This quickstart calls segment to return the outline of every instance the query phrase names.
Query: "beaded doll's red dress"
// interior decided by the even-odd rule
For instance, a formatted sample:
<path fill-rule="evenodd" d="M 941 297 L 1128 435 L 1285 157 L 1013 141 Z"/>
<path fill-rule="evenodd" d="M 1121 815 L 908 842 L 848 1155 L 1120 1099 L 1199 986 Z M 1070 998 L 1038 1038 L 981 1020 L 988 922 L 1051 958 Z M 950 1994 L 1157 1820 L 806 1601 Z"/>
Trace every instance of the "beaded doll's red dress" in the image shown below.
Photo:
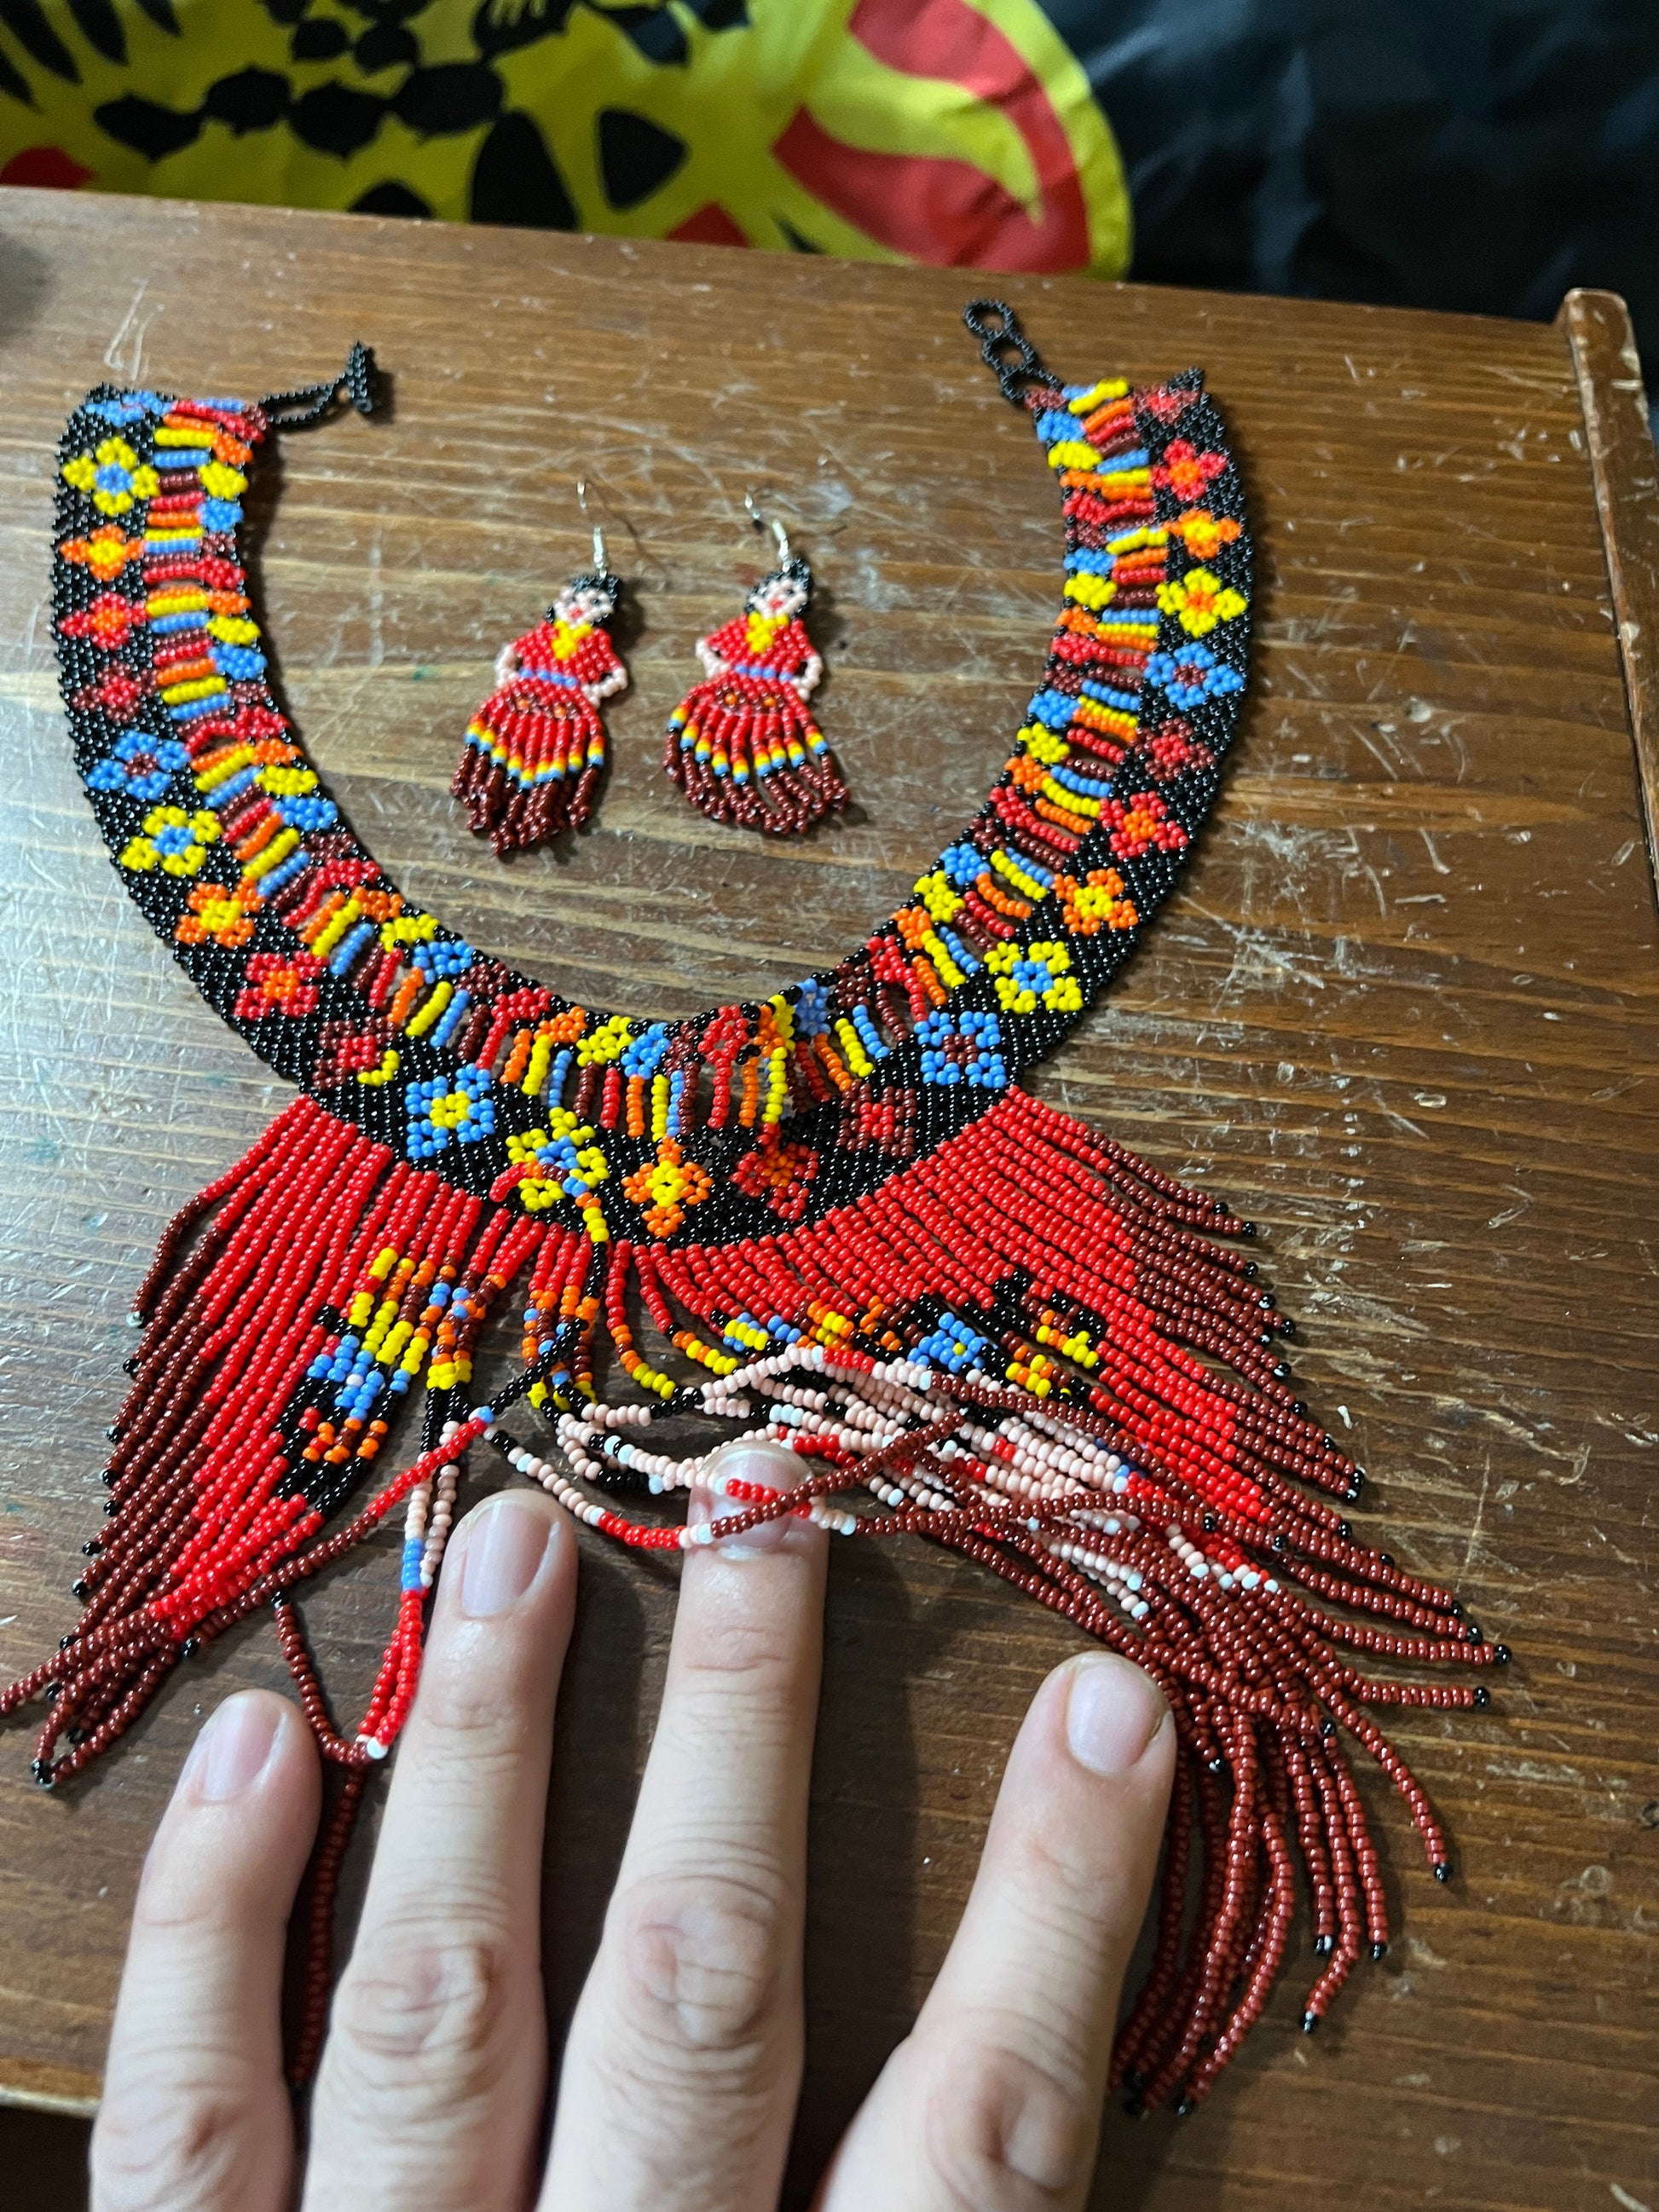
<path fill-rule="evenodd" d="M 805 703 L 818 681 L 823 665 L 797 612 L 767 612 L 752 603 L 747 611 L 699 641 L 698 651 L 709 676 L 689 693 L 669 722 L 664 766 L 693 802 L 713 818 L 786 835 L 843 806 L 847 794 L 830 750 Z"/>
<path fill-rule="evenodd" d="M 544 841 L 586 823 L 605 758 L 605 732 L 595 702 L 625 686 L 628 674 L 601 625 L 556 616 L 541 623 L 504 651 L 497 665 L 498 686 L 474 715 L 451 789 L 467 808 L 471 829 L 489 837 L 498 855 Z"/>

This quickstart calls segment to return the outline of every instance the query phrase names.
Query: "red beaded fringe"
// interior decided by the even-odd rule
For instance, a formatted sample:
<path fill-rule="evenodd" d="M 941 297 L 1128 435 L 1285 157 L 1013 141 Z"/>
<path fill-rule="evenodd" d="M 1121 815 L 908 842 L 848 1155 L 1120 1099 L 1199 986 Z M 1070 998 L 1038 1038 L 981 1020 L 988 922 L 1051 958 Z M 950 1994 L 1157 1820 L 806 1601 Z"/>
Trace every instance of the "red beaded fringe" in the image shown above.
<path fill-rule="evenodd" d="M 145 1325 L 129 1367 L 137 1378 L 112 1429 L 106 1530 L 85 1547 L 89 1562 L 75 1589 L 86 1608 L 55 1655 L 0 1693 L 0 1715 L 46 1694 L 51 1709 L 34 1749 L 37 1777 L 54 1783 L 87 1765 L 132 1723 L 176 1661 L 330 1563 L 372 1531 L 392 1507 L 456 1458 L 482 1424 L 424 1454 L 331 1535 L 319 1531 L 380 1451 L 386 1420 L 330 1422 L 301 1399 L 308 1369 L 340 1332 L 337 1315 L 388 1243 L 406 1257 L 416 1300 L 439 1279 L 471 1286 L 473 1310 L 459 1339 L 441 1349 L 464 1361 L 488 1309 L 537 1241 L 539 1232 L 405 1164 L 304 1097 L 299 1099 L 245 1157 L 168 1224 L 134 1317 Z M 419 1647 L 418 1608 L 407 1594 L 356 1750 L 319 1729 L 325 1754 L 349 1764 L 384 1751 L 412 1696 Z M 179 1249 L 214 1207 L 214 1217 L 182 1261 Z"/>
<path fill-rule="evenodd" d="M 615 1239 L 465 1194 L 303 1098 L 167 1230 L 141 1299 L 145 1322 L 107 1472 L 109 1521 L 77 1588 L 86 1610 L 58 1652 L 0 1695 L 0 1713 L 48 1695 L 35 1771 L 52 1782 L 82 1769 L 128 1726 L 179 1658 L 273 1601 L 282 1646 L 320 1745 L 351 1782 L 316 1864 L 303 2045 L 313 2051 L 325 2011 L 330 1901 L 364 1766 L 390 1747 L 414 1695 L 428 1591 L 449 1522 L 459 1458 L 496 1420 L 465 1389 L 477 1336 L 527 1261 L 525 1358 L 541 1362 L 531 1398 L 556 1413 L 563 1472 L 494 1431 L 515 1467 L 563 1497 L 588 1524 L 634 1546 L 678 1547 L 710 1532 L 630 1517 L 594 1492 L 681 1487 L 690 1470 L 643 1449 L 647 1411 L 593 1401 L 595 1334 L 656 1398 L 740 1420 L 769 1401 L 769 1425 L 809 1462 L 799 1486 L 776 1497 L 727 1487 L 739 1508 L 714 1534 L 800 1510 L 848 1534 L 923 1534 L 962 1552 L 1149 1669 L 1170 1698 L 1182 1744 L 1152 1971 L 1118 2041 L 1116 2072 L 1140 2105 L 1201 2100 L 1261 2009 L 1288 1948 L 1298 1862 L 1322 1966 L 1304 2002 L 1304 2026 L 1315 2027 L 1358 1959 L 1389 1942 L 1383 1883 L 1342 1737 L 1370 1753 L 1403 1797 L 1437 1875 L 1449 1874 L 1448 1847 L 1419 1786 L 1370 1717 L 1369 1707 L 1485 1704 L 1485 1688 L 1365 1678 L 1351 1658 L 1480 1668 L 1508 1656 L 1463 1617 L 1457 1601 L 1359 1541 L 1321 1492 L 1351 1504 L 1364 1478 L 1294 1400 L 1275 1338 L 1290 1334 L 1242 1254 L 1196 1232 L 1238 1236 L 1248 1225 L 1070 1118 L 1013 1089 L 958 1135 L 813 1224 L 720 1246 Z M 372 1530 L 408 1499 L 399 1614 L 362 1730 L 349 1743 L 331 1724 L 287 1594 Z M 398 1399 L 424 1377 L 430 1448 L 325 1536 L 386 1440 Z M 629 1325 L 637 1302 L 664 1338 L 714 1377 L 691 1392 L 645 1365 Z M 890 1510 L 850 1511 L 830 1501 L 859 1490 Z"/>

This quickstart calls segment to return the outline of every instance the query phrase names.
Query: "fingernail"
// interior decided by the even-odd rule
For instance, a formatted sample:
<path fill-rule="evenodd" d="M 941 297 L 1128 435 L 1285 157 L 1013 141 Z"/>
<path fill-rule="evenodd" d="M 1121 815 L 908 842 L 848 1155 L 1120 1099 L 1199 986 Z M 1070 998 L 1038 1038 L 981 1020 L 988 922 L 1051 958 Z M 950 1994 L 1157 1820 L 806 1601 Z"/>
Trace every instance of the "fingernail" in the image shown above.
<path fill-rule="evenodd" d="M 1072 1755 L 1083 1767 L 1102 1777 L 1121 1776 L 1133 1769 L 1148 1748 L 1169 1711 L 1164 1698 L 1149 1676 L 1127 1659 L 1106 1653 L 1086 1656 L 1073 1662 L 1066 1705 L 1066 1739 Z"/>
<path fill-rule="evenodd" d="M 553 1524 L 548 1514 L 527 1496 L 510 1492 L 499 1496 L 476 1511 L 466 1531 L 459 1594 L 461 1610 L 473 1619 L 493 1618 L 507 1611 L 524 1595 L 534 1580 L 546 1551 Z"/>
<path fill-rule="evenodd" d="M 770 1521 L 758 1523 L 738 1535 L 720 1539 L 714 1547 L 726 1558 L 742 1558 L 776 1550 L 786 1540 L 791 1524 L 790 1516 L 780 1516 Z M 748 1510 L 754 1502 L 716 1496 L 706 1488 L 694 1486 L 688 1495 L 688 1524 L 696 1526 L 733 1517 Z"/>
<path fill-rule="evenodd" d="M 198 1735 L 181 1773 L 181 1785 L 188 1782 L 199 1802 L 221 1802 L 236 1796 L 251 1785 L 264 1769 L 283 1717 L 283 1707 L 266 1697 L 239 1693 L 228 1698 L 216 1710 Z"/>
<path fill-rule="evenodd" d="M 793 1522 L 792 1516 L 783 1516 L 756 1525 L 740 1535 L 720 1540 L 716 1547 L 723 1556 L 740 1558 L 775 1550 L 786 1541 Z M 774 1452 L 738 1449 L 723 1451 L 720 1456 L 720 1472 L 776 1495 L 778 1486 L 774 1478 L 776 1462 Z M 714 1521 L 733 1518 L 750 1509 L 754 1502 L 719 1495 L 699 1485 L 688 1492 L 688 1525 L 705 1525 Z"/>

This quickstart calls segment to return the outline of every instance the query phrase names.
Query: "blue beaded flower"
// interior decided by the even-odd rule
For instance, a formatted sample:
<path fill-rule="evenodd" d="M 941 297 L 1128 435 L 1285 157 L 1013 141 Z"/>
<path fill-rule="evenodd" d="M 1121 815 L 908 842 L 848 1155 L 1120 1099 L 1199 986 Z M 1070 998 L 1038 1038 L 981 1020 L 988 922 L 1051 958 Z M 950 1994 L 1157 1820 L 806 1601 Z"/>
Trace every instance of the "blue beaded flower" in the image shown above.
<path fill-rule="evenodd" d="M 1206 700 L 1243 690 L 1244 680 L 1236 669 L 1218 660 L 1207 647 L 1196 643 L 1181 647 L 1174 654 L 1160 652 L 1151 656 L 1146 667 L 1146 680 L 1164 689 L 1175 704 L 1185 709 L 1199 706 Z"/>
<path fill-rule="evenodd" d="M 410 1158 L 418 1160 L 441 1153 L 452 1142 L 477 1143 L 494 1133 L 496 1110 L 489 1095 L 493 1079 L 483 1068 L 471 1064 L 459 1069 L 452 1081 L 439 1078 L 410 1084 L 404 1091 L 409 1118 L 407 1149 Z"/>
<path fill-rule="evenodd" d="M 977 847 L 964 842 L 951 845 L 940 855 L 939 868 L 951 884 L 960 890 L 973 885 L 986 868 L 986 858 Z"/>
<path fill-rule="evenodd" d="M 641 1035 L 631 1041 L 623 1051 L 619 1063 L 623 1074 L 629 1078 L 646 1078 L 655 1074 L 666 1054 L 670 1045 L 670 1030 L 666 1024 L 656 1023 L 649 1025 Z"/>
<path fill-rule="evenodd" d="M 988 1012 L 969 1012 L 955 1016 L 937 1010 L 917 1025 L 915 1035 L 922 1047 L 921 1071 L 925 1082 L 948 1086 L 963 1083 L 987 1090 L 1004 1088 L 1009 1080 L 1000 1051 L 1000 1026 L 995 1015 Z"/>
<path fill-rule="evenodd" d="M 139 390 L 120 395 L 112 398 L 89 402 L 87 410 L 118 428 L 148 416 L 161 416 L 167 411 L 168 402 L 149 390 Z"/>
<path fill-rule="evenodd" d="M 410 954 L 411 963 L 430 981 L 459 976 L 471 966 L 475 955 L 473 948 L 459 939 L 435 937 L 413 945 Z"/>
<path fill-rule="evenodd" d="M 808 977 L 799 986 L 794 1016 L 797 1030 L 803 1037 L 811 1038 L 829 1033 L 830 1000 L 827 988 L 817 977 Z"/>
<path fill-rule="evenodd" d="M 149 803 L 165 796 L 173 775 L 189 767 L 190 757 L 185 746 L 174 739 L 157 739 L 137 731 L 119 738 L 108 757 L 93 768 L 87 776 L 88 786 L 94 791 L 121 793 Z"/>
<path fill-rule="evenodd" d="M 276 803 L 276 811 L 286 824 L 307 834 L 314 834 L 331 829 L 338 819 L 337 807 L 332 800 L 313 795 L 297 795 L 279 799 Z"/>

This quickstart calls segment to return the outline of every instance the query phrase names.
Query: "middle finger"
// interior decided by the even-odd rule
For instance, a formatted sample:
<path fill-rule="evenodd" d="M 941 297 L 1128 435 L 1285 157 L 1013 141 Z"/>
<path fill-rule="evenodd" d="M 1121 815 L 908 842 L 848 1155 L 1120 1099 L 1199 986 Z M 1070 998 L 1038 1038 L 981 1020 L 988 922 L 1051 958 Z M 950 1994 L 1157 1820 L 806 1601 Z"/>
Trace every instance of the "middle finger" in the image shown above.
<path fill-rule="evenodd" d="M 543 2205 L 568 2212 L 688 2212 L 717 2203 L 732 2212 L 770 2212 L 777 2196 L 799 2082 L 803 2033 L 801 1976 L 808 1786 L 820 1670 L 826 1537 L 808 1522 L 769 1523 L 746 1539 L 687 1553 L 659 1722 L 598 1958 L 570 2028 Z M 722 1455 L 722 1471 L 779 1489 L 799 1480 L 800 1462 L 780 1447 L 741 1445 Z"/>

